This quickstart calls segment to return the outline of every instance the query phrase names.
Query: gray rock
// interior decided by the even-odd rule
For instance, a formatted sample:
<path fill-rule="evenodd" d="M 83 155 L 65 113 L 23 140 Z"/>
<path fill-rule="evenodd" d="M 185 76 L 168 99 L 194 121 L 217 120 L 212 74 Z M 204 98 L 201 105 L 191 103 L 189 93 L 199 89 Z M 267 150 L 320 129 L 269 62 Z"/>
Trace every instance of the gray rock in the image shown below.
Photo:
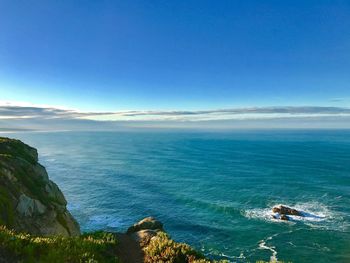
<path fill-rule="evenodd" d="M 38 163 L 33 167 L 34 169 L 35 174 L 41 178 L 46 182 L 50 181 L 49 180 L 49 178 L 46 170 L 44 166 L 43 166 Z"/>
<path fill-rule="evenodd" d="M 128 228 L 127 233 L 128 234 L 134 233 L 139 231 L 142 230 L 159 230 L 163 231 L 163 224 L 159 221 L 152 217 L 147 217 L 132 226 Z"/>
<path fill-rule="evenodd" d="M 45 190 L 49 197 L 53 199 L 53 200 L 59 204 L 66 206 L 67 204 L 67 202 L 63 194 L 55 183 L 50 180 L 49 180 L 45 187 Z"/>
<path fill-rule="evenodd" d="M 33 199 L 29 197 L 24 194 L 21 194 L 19 198 L 19 201 L 17 206 L 17 210 L 22 216 L 31 217 L 31 216 L 44 214 L 46 210 L 46 208 L 39 200 Z"/>

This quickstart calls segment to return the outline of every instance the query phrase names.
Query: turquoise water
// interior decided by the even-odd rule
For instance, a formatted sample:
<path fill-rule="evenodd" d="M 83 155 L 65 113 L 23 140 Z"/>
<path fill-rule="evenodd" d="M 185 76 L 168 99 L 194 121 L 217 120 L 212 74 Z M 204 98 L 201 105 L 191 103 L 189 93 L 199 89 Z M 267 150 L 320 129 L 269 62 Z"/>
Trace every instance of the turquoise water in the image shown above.
<path fill-rule="evenodd" d="M 19 138 L 38 149 L 41 161 L 46 167 L 50 176 L 60 187 L 67 197 L 70 209 L 85 231 L 100 229 L 116 231 L 125 231 L 127 227 L 144 217 L 151 215 L 160 219 L 174 239 L 189 243 L 213 258 L 226 258 L 233 262 L 243 262 L 276 258 L 280 260 L 298 262 L 350 262 L 350 131 L 242 131 L 229 133 L 181 132 L 135 132 L 127 133 L 93 132 L 25 133 L 12 133 L 7 136 Z M 271 219 L 270 210 L 272 206 L 280 203 L 298 208 L 311 215 L 301 220 L 297 219 L 292 222 L 282 222 Z"/>

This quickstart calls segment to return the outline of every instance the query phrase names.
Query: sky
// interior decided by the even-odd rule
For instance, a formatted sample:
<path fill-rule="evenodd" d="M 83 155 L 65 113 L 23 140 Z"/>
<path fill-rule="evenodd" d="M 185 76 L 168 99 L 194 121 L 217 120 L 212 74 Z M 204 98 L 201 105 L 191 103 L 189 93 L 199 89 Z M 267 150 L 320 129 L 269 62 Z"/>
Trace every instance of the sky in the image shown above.
<path fill-rule="evenodd" d="M 197 125 L 228 127 L 245 127 L 242 122 L 250 121 L 248 127 L 302 127 L 349 128 L 350 86 L 350 1 L 299 0 L 289 1 L 224 1 L 180 1 L 64 1 L 36 0 L 30 1 L 0 0 L 0 128 L 19 127 L 31 129 L 40 122 L 53 121 L 62 129 L 70 127 L 67 122 L 90 130 L 97 122 L 113 129 L 110 122 L 152 124 L 158 126 L 190 126 Z M 91 123 L 91 127 L 82 123 Z"/>

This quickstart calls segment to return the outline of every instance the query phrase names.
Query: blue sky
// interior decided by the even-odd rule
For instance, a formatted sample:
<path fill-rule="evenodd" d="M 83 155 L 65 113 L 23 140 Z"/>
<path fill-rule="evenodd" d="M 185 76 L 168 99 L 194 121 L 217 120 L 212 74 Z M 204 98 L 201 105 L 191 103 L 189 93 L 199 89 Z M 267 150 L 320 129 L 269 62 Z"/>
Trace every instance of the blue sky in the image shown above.
<path fill-rule="evenodd" d="M 350 1 L 297 1 L 96 1 L 0 1 L 0 101 L 13 104 L 49 105 L 84 111 L 122 111 L 133 110 L 174 111 L 287 106 L 319 106 L 350 107 Z"/>

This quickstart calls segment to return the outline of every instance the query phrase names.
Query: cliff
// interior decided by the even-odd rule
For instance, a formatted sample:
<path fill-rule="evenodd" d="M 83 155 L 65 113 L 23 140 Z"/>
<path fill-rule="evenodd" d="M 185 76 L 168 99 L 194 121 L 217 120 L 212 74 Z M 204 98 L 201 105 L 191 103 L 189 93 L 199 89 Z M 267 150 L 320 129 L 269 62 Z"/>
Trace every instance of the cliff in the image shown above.
<path fill-rule="evenodd" d="M 110 233 L 102 231 L 80 234 L 79 226 L 66 207 L 67 203 L 63 194 L 55 183 L 50 180 L 44 167 L 39 163 L 37 150 L 17 140 L 0 137 L 0 263 L 25 262 L 103 262 L 144 263 L 161 262 L 208 263 L 212 262 L 186 244 L 173 241 L 164 231 L 162 223 L 151 217 L 146 218 L 130 227 L 126 233 Z"/>
<path fill-rule="evenodd" d="M 66 208 L 67 203 L 63 194 L 55 183 L 50 180 L 45 168 L 38 162 L 38 155 L 37 150 L 17 140 L 6 138 L 0 138 L 0 225 L 4 225 L 19 232 L 26 232 L 34 235 L 47 236 L 51 235 L 72 236 L 76 236 L 80 234 L 80 230 L 78 224 Z"/>

